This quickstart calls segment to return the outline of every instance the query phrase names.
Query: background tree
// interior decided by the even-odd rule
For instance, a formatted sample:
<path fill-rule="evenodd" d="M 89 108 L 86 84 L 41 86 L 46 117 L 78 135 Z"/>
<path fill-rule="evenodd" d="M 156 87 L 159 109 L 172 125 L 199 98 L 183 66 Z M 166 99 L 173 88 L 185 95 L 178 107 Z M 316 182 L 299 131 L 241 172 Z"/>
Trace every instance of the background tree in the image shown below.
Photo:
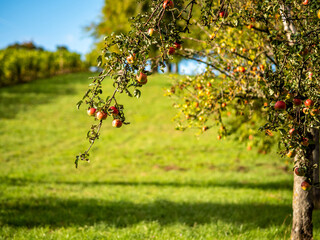
<path fill-rule="evenodd" d="M 295 156 L 293 163 L 294 169 L 294 186 L 292 239 L 312 239 L 312 225 L 313 195 L 311 189 L 319 186 L 318 179 L 314 180 L 313 173 L 319 167 L 315 164 L 316 144 L 318 139 L 320 95 L 319 82 L 319 64 L 318 52 L 320 48 L 318 33 L 320 29 L 318 2 L 282 1 L 275 0 L 261 1 L 198 1 L 194 0 L 166 1 L 158 0 L 151 3 L 150 10 L 137 15 L 132 22 L 132 30 L 125 34 L 106 36 L 106 46 L 98 59 L 99 65 L 104 68 L 99 77 L 95 78 L 80 104 L 84 101 L 88 104 L 90 116 L 97 112 L 96 117 L 100 121 L 92 127 L 87 136 L 91 144 L 88 150 L 78 156 L 76 160 L 88 160 L 88 152 L 99 135 L 100 127 L 109 114 L 115 120 L 113 126 L 119 127 L 123 124 L 127 124 L 122 105 L 117 102 L 117 94 L 124 92 L 130 96 L 140 97 L 141 93 L 140 88 L 147 83 L 147 77 L 150 73 L 145 71 L 149 57 L 150 46 L 156 46 L 162 54 L 155 57 L 161 66 L 175 54 L 204 63 L 208 66 L 205 72 L 197 76 L 179 81 L 171 88 L 171 93 L 182 97 L 183 104 L 177 106 L 182 113 L 180 128 L 184 129 L 186 125 L 196 126 L 206 131 L 212 119 L 220 125 L 220 136 L 227 135 L 226 118 L 229 108 L 245 122 L 250 119 L 254 122 L 256 117 L 264 120 L 264 124 L 259 128 L 269 135 L 279 131 L 281 138 L 279 142 L 282 155 Z M 102 97 L 101 83 L 107 75 L 114 80 L 115 91 L 106 100 Z M 208 39 L 191 38 L 189 32 L 200 30 Z M 186 40 L 194 42 L 193 48 L 181 48 L 179 44 Z M 201 11 L 200 18 L 193 22 L 193 11 Z M 150 36 L 147 31 L 151 28 L 157 29 L 157 34 Z"/>

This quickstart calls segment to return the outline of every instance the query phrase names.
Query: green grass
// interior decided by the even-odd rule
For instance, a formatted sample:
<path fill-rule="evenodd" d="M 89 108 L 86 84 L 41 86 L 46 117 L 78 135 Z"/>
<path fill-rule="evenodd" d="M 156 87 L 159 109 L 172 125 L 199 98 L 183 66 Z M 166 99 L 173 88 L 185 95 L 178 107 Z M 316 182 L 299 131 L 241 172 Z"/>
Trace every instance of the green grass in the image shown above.
<path fill-rule="evenodd" d="M 170 84 L 167 76 L 154 76 L 143 89 L 141 100 L 133 99 L 123 96 L 119 102 L 125 104 L 125 112 L 130 125 L 117 129 L 111 128 L 111 119 L 105 120 L 101 137 L 92 149 L 91 156 L 91 163 L 81 162 L 78 169 L 74 168 L 75 155 L 87 148 L 89 144 L 84 137 L 94 118 L 87 117 L 85 106 L 77 111 L 75 105 L 82 96 L 90 82 L 87 78 L 93 74 L 83 73 L 62 76 L 37 81 L 27 84 L 0 89 L 0 239 L 204 239 L 288 239 L 290 235 L 292 190 L 292 172 L 286 169 L 285 159 L 280 158 L 274 153 L 267 155 L 260 155 L 253 151 L 247 151 L 245 145 L 231 140 L 217 141 L 214 128 L 197 138 L 193 131 L 179 132 L 174 130 L 174 124 L 171 120 L 175 113 L 170 99 L 163 96 L 163 88 Z M 314 230 L 315 240 L 320 234 L 320 213 L 314 212 Z M 106 80 L 105 85 L 112 85 L 110 80 Z M 105 92 L 111 92 L 111 87 L 106 87 Z"/>

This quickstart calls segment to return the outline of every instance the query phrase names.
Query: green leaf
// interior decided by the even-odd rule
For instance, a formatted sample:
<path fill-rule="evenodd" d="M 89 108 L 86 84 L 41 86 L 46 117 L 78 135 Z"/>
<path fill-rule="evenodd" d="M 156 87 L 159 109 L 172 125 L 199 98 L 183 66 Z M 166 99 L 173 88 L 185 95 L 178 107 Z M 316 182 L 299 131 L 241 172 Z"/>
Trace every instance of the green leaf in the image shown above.
<path fill-rule="evenodd" d="M 102 57 L 100 54 L 99 57 L 97 59 L 97 67 L 100 67 L 102 64 Z"/>
<path fill-rule="evenodd" d="M 78 110 L 83 102 L 81 99 L 76 105 L 77 107 Z"/>
<path fill-rule="evenodd" d="M 137 89 L 135 89 L 133 93 L 133 96 L 137 98 L 140 98 L 141 94 L 141 91 Z"/>

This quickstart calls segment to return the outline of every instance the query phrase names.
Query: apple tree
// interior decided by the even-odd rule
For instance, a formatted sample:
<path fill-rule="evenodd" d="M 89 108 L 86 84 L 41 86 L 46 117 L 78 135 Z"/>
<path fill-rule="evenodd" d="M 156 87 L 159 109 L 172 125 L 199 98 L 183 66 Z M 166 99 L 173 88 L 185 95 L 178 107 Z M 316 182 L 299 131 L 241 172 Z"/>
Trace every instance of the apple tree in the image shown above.
<path fill-rule="evenodd" d="M 117 100 L 118 94 L 124 93 L 131 97 L 140 97 L 142 87 L 147 86 L 149 72 L 145 70 L 151 58 L 163 67 L 174 55 L 204 63 L 207 67 L 203 73 L 196 76 L 178 79 L 167 93 L 176 99 L 178 129 L 182 130 L 192 126 L 206 132 L 214 123 L 219 125 L 218 139 L 228 135 L 228 115 L 232 114 L 236 116 L 242 126 L 260 125 L 260 130 L 269 136 L 276 132 L 280 133 L 279 144 L 281 149 L 280 154 L 293 158 L 294 179 L 292 239 L 312 239 L 312 217 L 314 196 L 311 190 L 319 187 L 319 175 L 314 176 L 319 170 L 317 163 L 319 158 L 319 142 L 320 74 L 318 53 L 320 49 L 319 33 L 320 29 L 320 5 L 317 1 L 275 0 L 258 1 L 230 0 L 156 0 L 149 2 L 149 9 L 132 18 L 131 29 L 128 33 L 111 34 L 105 37 L 105 45 L 98 59 L 98 65 L 104 69 L 98 77 L 94 78 L 83 98 L 78 104 L 86 103 L 88 107 L 88 114 L 95 117 L 95 123 L 88 132 L 89 147 L 84 153 L 77 155 L 76 162 L 89 159 L 89 151 L 99 136 L 102 123 L 112 120 L 112 126 L 119 127 L 128 124 L 123 107 Z M 101 87 L 106 76 L 113 79 L 114 92 L 107 96 L 102 93 Z M 150 50 L 156 46 L 160 53 L 151 57 Z M 248 138 L 253 138 L 255 132 L 248 133 Z"/>

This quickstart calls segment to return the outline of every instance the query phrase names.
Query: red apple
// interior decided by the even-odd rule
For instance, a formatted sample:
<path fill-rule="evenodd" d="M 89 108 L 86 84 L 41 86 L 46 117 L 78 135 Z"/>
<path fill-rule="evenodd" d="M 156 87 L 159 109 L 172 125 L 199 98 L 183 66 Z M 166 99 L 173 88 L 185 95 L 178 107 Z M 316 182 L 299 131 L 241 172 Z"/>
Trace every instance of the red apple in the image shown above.
<path fill-rule="evenodd" d="M 99 120 L 105 120 L 107 117 L 108 116 L 107 113 L 104 112 L 100 110 L 100 112 L 99 110 L 96 114 L 96 118 Z"/>
<path fill-rule="evenodd" d="M 301 99 L 295 98 L 293 100 L 293 104 L 296 106 L 300 106 L 302 103 Z"/>
<path fill-rule="evenodd" d="M 303 168 L 296 167 L 294 170 L 295 174 L 298 176 L 305 176 L 305 169 Z"/>
<path fill-rule="evenodd" d="M 172 0 L 165 0 L 163 4 L 163 8 L 166 9 L 167 6 L 169 9 L 170 9 L 174 7 L 174 4 Z"/>
<path fill-rule="evenodd" d="M 178 50 L 181 49 L 181 44 L 176 42 L 175 44 L 174 42 L 175 48 L 176 49 Z"/>
<path fill-rule="evenodd" d="M 308 75 L 308 79 L 311 80 L 312 80 L 313 73 L 311 72 L 309 72 Z"/>
<path fill-rule="evenodd" d="M 135 54 L 131 54 L 133 55 L 129 55 L 127 58 L 127 62 L 130 64 L 133 64 L 135 60 Z"/>
<path fill-rule="evenodd" d="M 152 28 L 148 29 L 148 32 L 149 36 L 152 36 L 154 31 L 154 30 L 155 29 Z"/>
<path fill-rule="evenodd" d="M 286 108 L 286 103 L 283 101 L 277 101 L 275 104 L 274 108 L 276 109 L 274 110 L 285 110 Z"/>
<path fill-rule="evenodd" d="M 87 114 L 90 116 L 94 116 L 96 111 L 96 109 L 94 108 L 90 108 L 87 110 Z"/>
<path fill-rule="evenodd" d="M 168 52 L 169 55 L 173 55 L 175 52 L 175 48 L 173 47 L 169 47 Z"/>
<path fill-rule="evenodd" d="M 226 18 L 228 15 L 229 14 L 225 11 L 220 11 L 219 13 L 219 17 L 222 18 Z"/>
<path fill-rule="evenodd" d="M 114 106 L 110 106 L 112 107 L 108 108 L 112 110 L 112 114 L 114 115 L 118 115 L 119 114 L 119 110 Z"/>
<path fill-rule="evenodd" d="M 305 1 L 301 3 L 304 5 L 308 5 L 309 1 L 308 0 L 303 0 Z"/>
<path fill-rule="evenodd" d="M 114 119 L 112 123 L 112 126 L 118 128 L 120 128 L 122 126 L 122 122 L 118 119 Z"/>
<path fill-rule="evenodd" d="M 291 136 L 292 136 L 296 134 L 298 132 L 293 128 L 289 130 L 290 137 Z"/>
<path fill-rule="evenodd" d="M 289 158 L 291 158 L 295 156 L 295 151 L 291 151 L 291 150 L 285 155 Z"/>
<path fill-rule="evenodd" d="M 203 132 L 208 130 L 209 129 L 208 126 L 203 126 L 202 129 Z"/>
<path fill-rule="evenodd" d="M 309 182 L 305 181 L 304 180 L 301 184 L 301 188 L 306 191 L 309 191 L 311 188 L 312 187 Z"/>
<path fill-rule="evenodd" d="M 314 103 L 311 99 L 307 99 L 304 103 L 306 107 L 311 107 L 315 104 Z"/>
<path fill-rule="evenodd" d="M 310 112 L 311 117 L 312 116 L 319 115 L 320 111 L 319 109 L 312 109 Z"/>
<path fill-rule="evenodd" d="M 147 83 L 147 75 L 142 72 L 141 72 L 137 75 L 136 76 L 137 82 L 143 85 Z"/>
<path fill-rule="evenodd" d="M 238 71 L 244 73 L 246 71 L 244 67 L 243 66 L 239 66 L 237 70 Z"/>

